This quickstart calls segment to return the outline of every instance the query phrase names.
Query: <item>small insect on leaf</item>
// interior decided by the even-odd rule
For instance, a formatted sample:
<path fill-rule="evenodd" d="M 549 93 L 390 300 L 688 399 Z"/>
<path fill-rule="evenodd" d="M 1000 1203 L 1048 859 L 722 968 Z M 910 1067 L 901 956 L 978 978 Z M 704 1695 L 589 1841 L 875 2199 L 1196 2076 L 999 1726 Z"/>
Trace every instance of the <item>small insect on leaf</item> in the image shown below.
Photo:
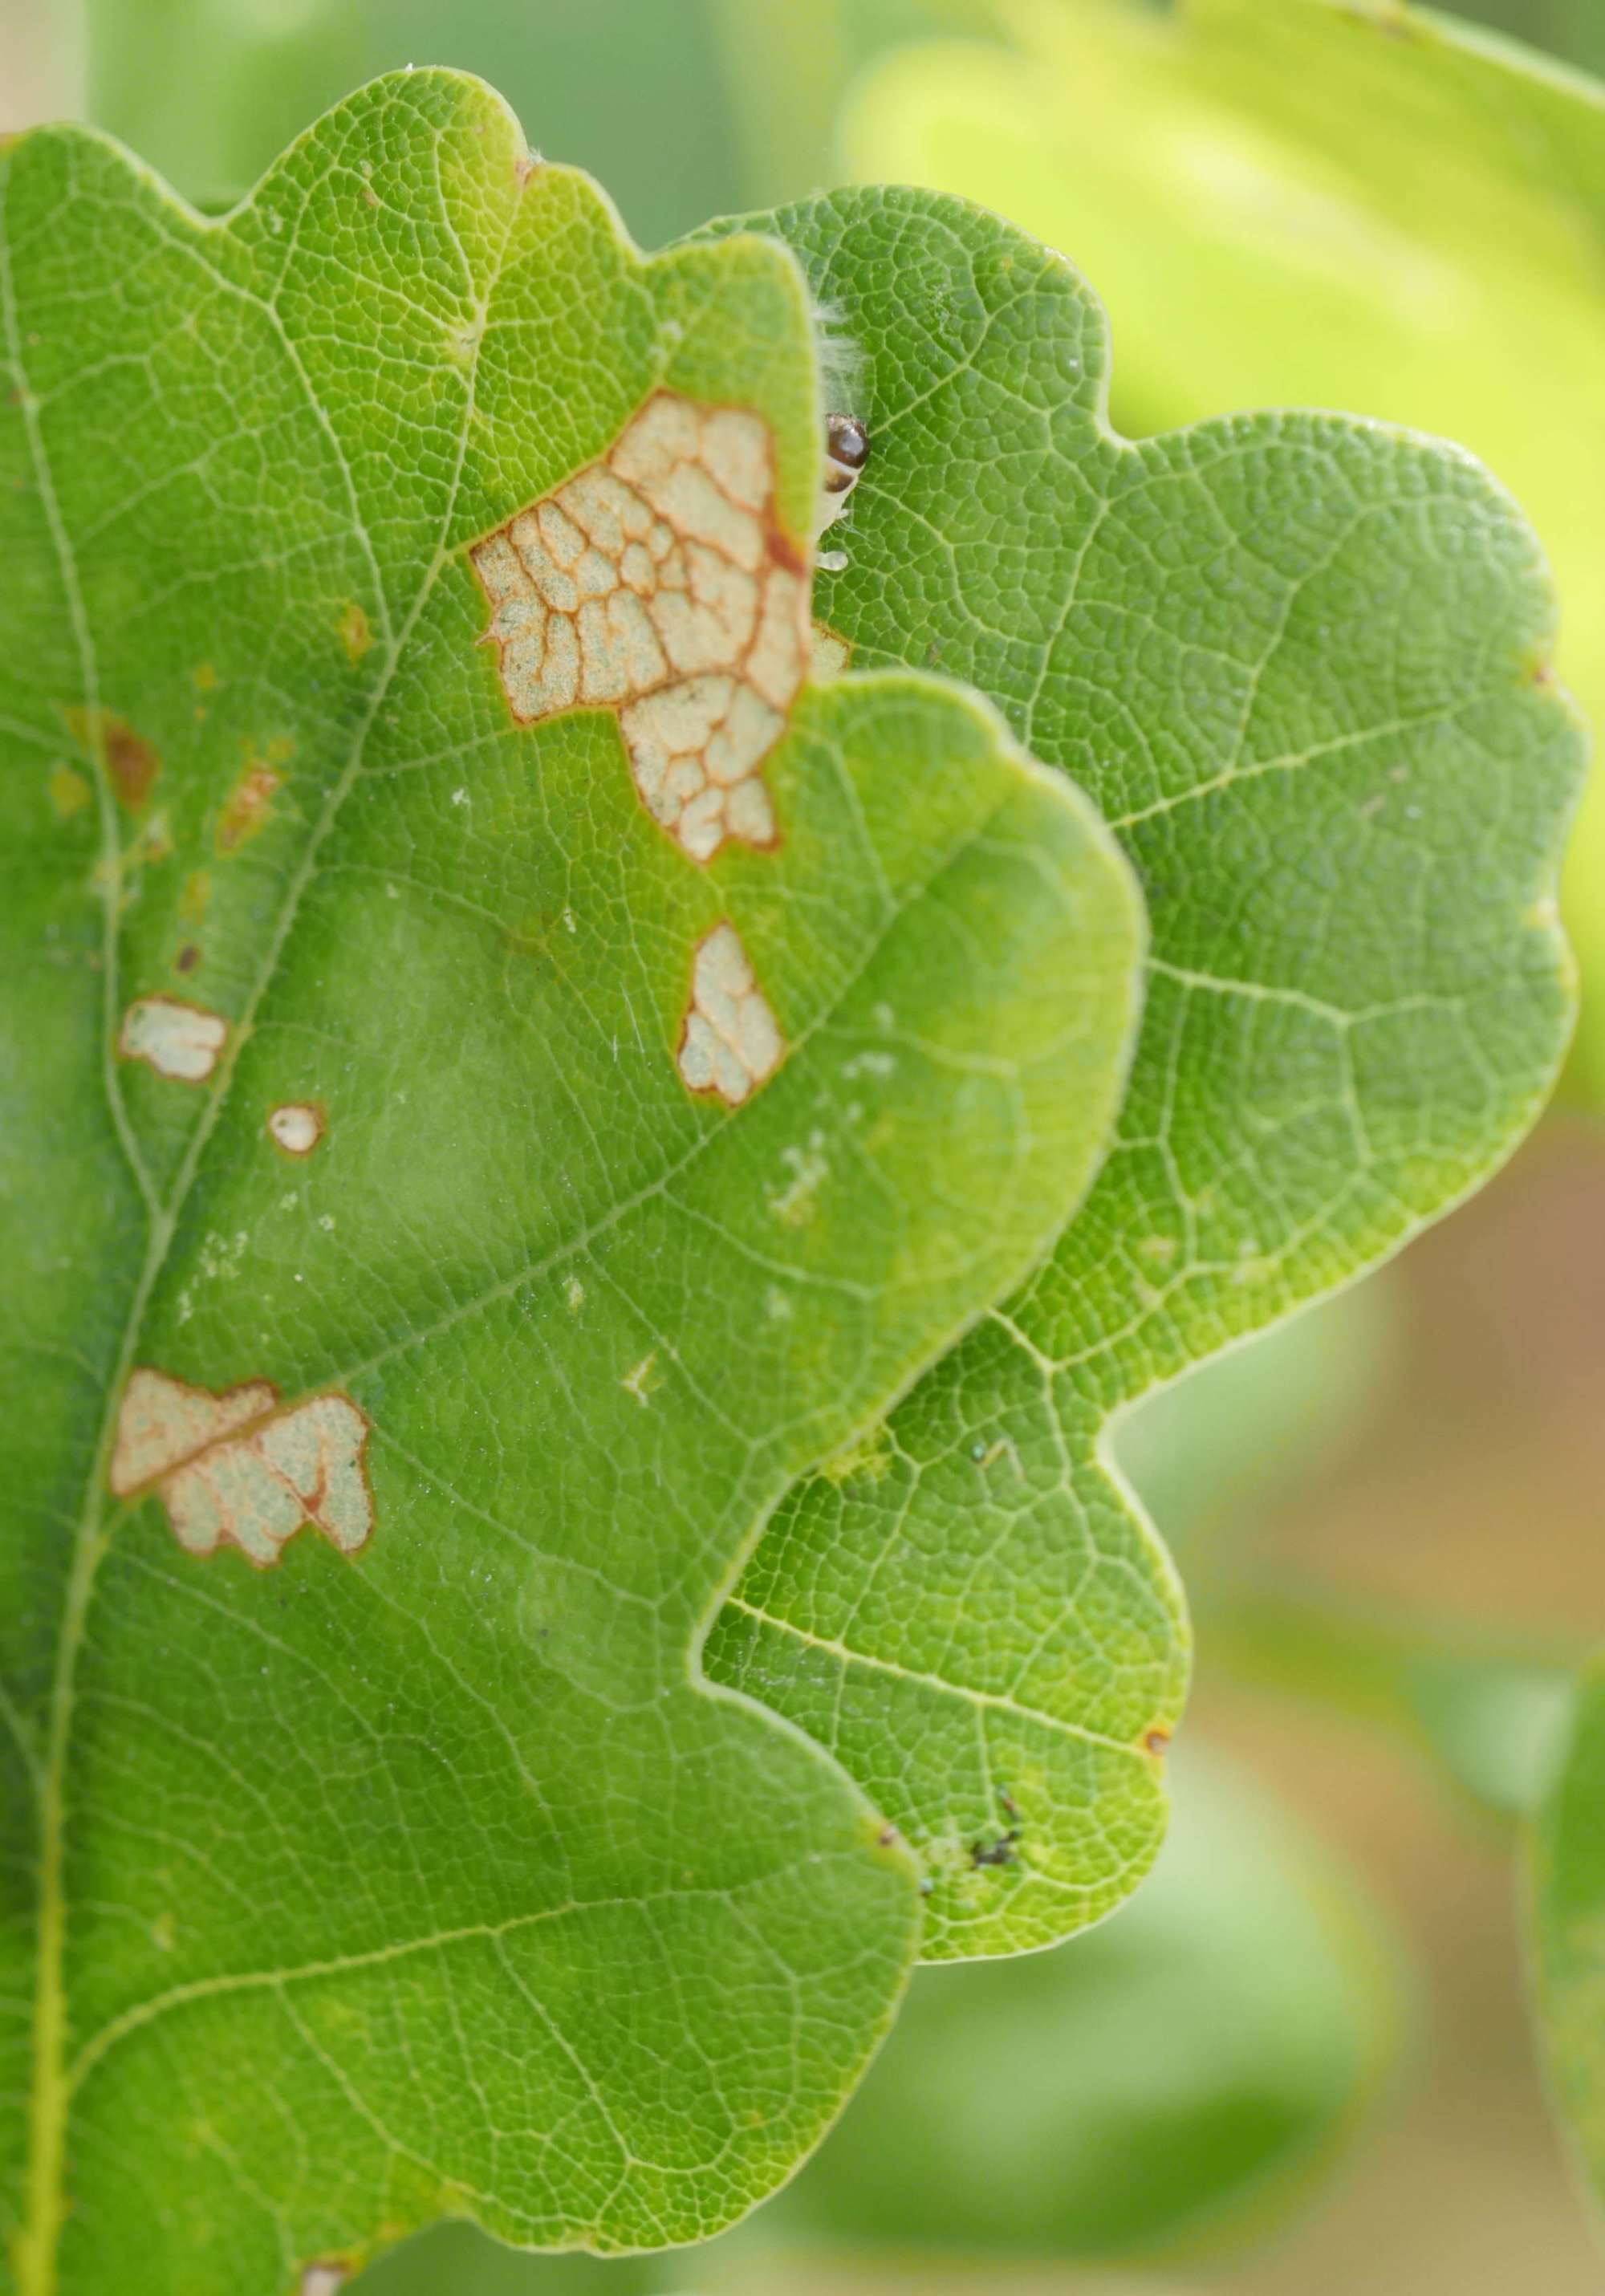
<path fill-rule="evenodd" d="M 823 534 L 847 509 L 851 494 L 867 462 L 870 450 L 869 434 L 864 423 L 856 417 L 834 412 L 825 417 L 825 467 L 823 480 L 819 532 Z"/>

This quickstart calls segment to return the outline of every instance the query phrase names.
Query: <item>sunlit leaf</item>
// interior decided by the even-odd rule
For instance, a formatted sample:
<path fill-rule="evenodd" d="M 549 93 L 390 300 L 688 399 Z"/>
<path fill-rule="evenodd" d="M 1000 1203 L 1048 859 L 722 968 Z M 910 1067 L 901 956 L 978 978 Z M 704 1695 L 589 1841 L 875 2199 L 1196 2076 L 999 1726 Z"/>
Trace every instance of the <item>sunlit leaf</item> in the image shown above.
<path fill-rule="evenodd" d="M 778 1512 L 708 1647 L 711 1670 L 776 1706 L 834 1750 L 915 1843 L 932 1876 L 925 1952 L 941 1957 L 1042 1945 L 1109 1911 L 1151 1863 L 1163 1828 L 1162 1755 L 1184 1694 L 1181 1601 L 1162 1552 L 1106 1460 L 1110 1423 L 1145 1391 L 1377 1262 L 1478 1183 L 1528 1126 L 1549 1088 L 1570 1021 L 1569 965 L 1555 922 L 1559 851 L 1581 770 L 1582 736 L 1549 671 L 1554 604 L 1533 537 L 1509 500 L 1464 453 L 1396 429 L 1311 413 L 1245 415 L 1129 445 L 1104 420 L 1110 356 L 1101 307 L 1063 260 L 997 218 L 933 193 L 862 189 L 760 218 L 795 248 L 857 368 L 843 392 L 870 428 L 871 458 L 833 537 L 846 564 L 817 585 L 818 610 L 858 665 L 912 662 L 959 675 L 994 698 L 1030 747 L 1091 792 L 1136 864 L 1154 936 L 1142 1033 L 1118 1143 L 1090 1199 L 1042 1272 L 918 1387 L 881 1431 L 796 1491 Z"/>
<path fill-rule="evenodd" d="M 1013 47 L 945 41 L 905 45 L 863 80 L 845 116 L 844 160 L 865 180 L 915 181 L 982 201 L 1067 252 L 1109 302 L 1117 348 L 1116 414 L 1139 432 L 1261 405 L 1314 403 L 1422 427 L 1467 444 L 1517 494 L 1553 562 L 1563 606 L 1556 666 L 1596 725 L 1605 721 L 1605 434 L 1599 418 L 1599 378 L 1605 336 L 1605 87 L 1516 45 L 1394 0 L 998 0 Z M 1605 1090 L 1605 782 L 1586 806 L 1568 872 L 1568 916 L 1589 987 L 1578 1061 L 1596 1097 Z"/>

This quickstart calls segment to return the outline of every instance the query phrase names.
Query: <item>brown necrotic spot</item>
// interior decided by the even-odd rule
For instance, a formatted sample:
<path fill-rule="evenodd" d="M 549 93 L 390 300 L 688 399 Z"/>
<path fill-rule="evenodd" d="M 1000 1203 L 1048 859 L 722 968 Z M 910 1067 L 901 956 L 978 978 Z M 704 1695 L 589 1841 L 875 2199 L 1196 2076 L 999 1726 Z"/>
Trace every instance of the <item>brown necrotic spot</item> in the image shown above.
<path fill-rule="evenodd" d="M 851 643 L 824 622 L 815 620 L 811 631 L 810 675 L 816 683 L 843 674 L 849 667 L 853 650 Z"/>
<path fill-rule="evenodd" d="M 118 799 L 131 811 L 145 804 L 161 767 L 157 750 L 119 719 L 107 719 L 103 729 L 107 766 Z"/>
<path fill-rule="evenodd" d="M 122 1058 L 143 1061 L 165 1078 L 188 1083 L 202 1083 L 211 1073 L 227 1039 L 228 1023 L 221 1015 L 176 998 L 157 996 L 136 999 L 125 1012 L 117 1046 Z"/>
<path fill-rule="evenodd" d="M 325 1130 L 325 1118 L 321 1104 L 310 1102 L 283 1103 L 272 1108 L 266 1119 L 266 1128 L 274 1144 L 284 1152 L 297 1158 L 307 1156 L 318 1146 Z"/>
<path fill-rule="evenodd" d="M 349 1398 L 336 1390 L 314 1396 L 285 1408 L 274 1384 L 259 1380 L 214 1393 L 143 1365 L 132 1374 L 124 1397 L 110 1474 L 111 1488 L 121 1499 L 158 1492 L 179 1543 L 194 1554 L 211 1554 L 224 1543 L 236 1544 L 258 1568 L 276 1562 L 287 1541 L 305 1524 L 315 1526 L 343 1554 L 356 1553 L 372 1533 L 374 1512 L 364 1464 L 369 1421 Z"/>
<path fill-rule="evenodd" d="M 75 708 L 66 711 L 69 728 L 86 748 L 102 757 L 117 800 L 132 812 L 146 804 L 161 767 L 158 750 L 122 719 L 103 709 Z"/>
<path fill-rule="evenodd" d="M 777 842 L 778 831 L 760 765 L 779 739 L 807 667 L 807 563 L 774 514 L 774 442 L 766 422 L 749 410 L 707 406 L 661 390 L 635 416 L 610 453 L 473 546 L 470 555 L 492 611 L 487 637 L 497 649 L 499 676 L 514 718 L 526 725 L 583 706 L 617 709 L 634 781 L 646 808 L 694 860 L 707 861 L 728 838 L 762 848 Z"/>

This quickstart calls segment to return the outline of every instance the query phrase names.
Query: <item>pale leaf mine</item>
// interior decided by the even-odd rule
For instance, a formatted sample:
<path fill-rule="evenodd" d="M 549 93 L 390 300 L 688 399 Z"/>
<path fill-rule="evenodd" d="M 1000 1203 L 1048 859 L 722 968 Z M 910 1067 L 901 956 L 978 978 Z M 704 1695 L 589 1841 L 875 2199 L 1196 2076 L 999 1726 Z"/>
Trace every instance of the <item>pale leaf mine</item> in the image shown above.
<path fill-rule="evenodd" d="M 316 1527 L 344 1554 L 362 1546 L 373 1529 L 373 1505 L 363 1464 L 369 1424 L 357 1406 L 340 1392 L 320 1395 L 283 1410 L 275 1387 L 258 1380 L 216 1394 L 144 1366 L 130 1376 L 120 1414 L 109 1480 L 120 1498 L 156 1487 L 181 1545 L 201 1555 L 231 1540 L 259 1566 L 274 1563 L 286 1542 L 306 1522 Z"/>
<path fill-rule="evenodd" d="M 716 1094 L 732 1106 L 741 1103 L 777 1068 L 784 1049 L 774 1013 L 758 988 L 738 933 L 725 922 L 716 927 L 699 946 L 693 962 L 692 995 L 677 1055 L 682 1079 L 692 1092 Z"/>
<path fill-rule="evenodd" d="M 303 2274 L 298 2296 L 338 2296 L 350 2276 L 343 2265 L 318 2262 L 307 2266 Z"/>
<path fill-rule="evenodd" d="M 210 1075 L 227 1037 L 227 1023 L 221 1016 L 177 999 L 159 996 L 138 999 L 125 1011 L 117 1046 L 123 1058 L 143 1061 L 164 1077 L 192 1083 L 202 1082 Z"/>
<path fill-rule="evenodd" d="M 286 1154 L 299 1157 L 310 1154 L 323 1137 L 324 1124 L 322 1110 L 313 1103 L 288 1103 L 272 1108 L 266 1122 L 271 1138 Z"/>
<path fill-rule="evenodd" d="M 526 725 L 577 707 L 616 707 L 635 783 L 647 808 L 696 861 L 709 859 L 728 837 L 765 848 L 778 838 L 773 806 L 758 768 L 780 736 L 808 664 L 807 565 L 775 521 L 771 434 L 758 415 L 733 408 L 704 408 L 671 392 L 659 392 L 632 422 L 611 451 L 473 547 L 471 557 L 494 611 L 487 637 L 497 646 L 500 677 L 514 717 Z"/>

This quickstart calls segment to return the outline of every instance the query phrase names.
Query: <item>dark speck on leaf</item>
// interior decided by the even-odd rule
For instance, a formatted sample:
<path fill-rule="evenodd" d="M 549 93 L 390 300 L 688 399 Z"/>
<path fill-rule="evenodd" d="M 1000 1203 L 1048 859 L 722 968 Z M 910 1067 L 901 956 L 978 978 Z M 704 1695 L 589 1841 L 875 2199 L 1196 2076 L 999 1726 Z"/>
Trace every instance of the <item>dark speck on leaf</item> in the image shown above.
<path fill-rule="evenodd" d="M 1008 1832 L 989 1842 L 977 1841 L 971 1845 L 970 1857 L 974 1867 L 1011 1866 L 1015 1861 L 1015 1846 L 1020 1838 L 1020 1828 L 1011 1826 Z"/>

